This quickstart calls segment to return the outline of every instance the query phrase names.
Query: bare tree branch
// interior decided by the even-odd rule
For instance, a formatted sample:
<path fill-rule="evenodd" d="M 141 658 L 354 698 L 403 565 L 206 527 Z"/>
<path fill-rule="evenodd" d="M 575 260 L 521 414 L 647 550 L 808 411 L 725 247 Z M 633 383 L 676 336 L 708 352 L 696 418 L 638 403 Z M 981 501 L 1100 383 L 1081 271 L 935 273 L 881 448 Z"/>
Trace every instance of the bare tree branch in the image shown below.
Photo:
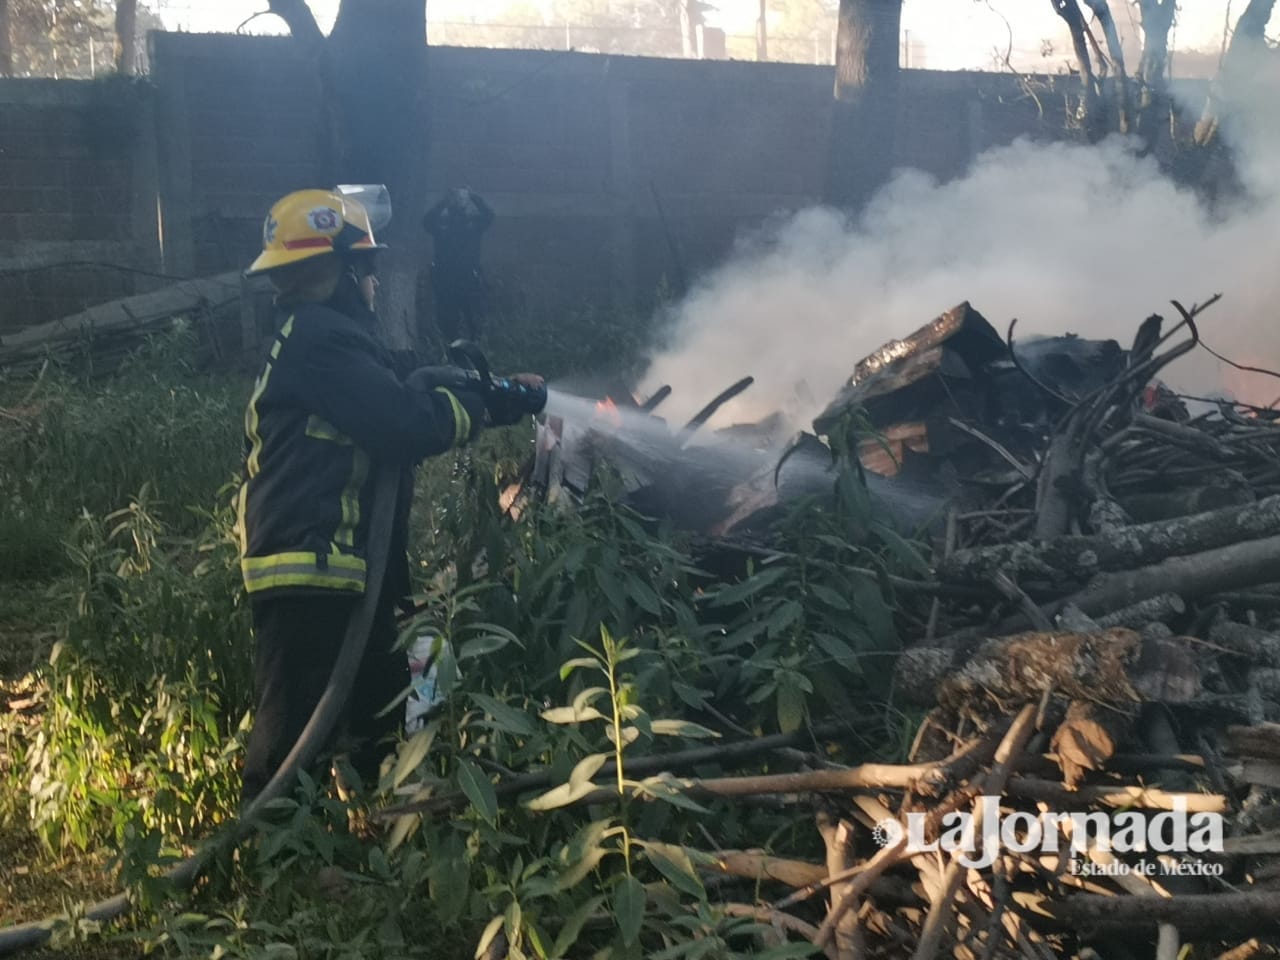
<path fill-rule="evenodd" d="M 319 49 L 325 39 L 312 11 L 304 0 L 269 0 L 269 11 L 284 20 L 295 40 L 310 49 Z"/>

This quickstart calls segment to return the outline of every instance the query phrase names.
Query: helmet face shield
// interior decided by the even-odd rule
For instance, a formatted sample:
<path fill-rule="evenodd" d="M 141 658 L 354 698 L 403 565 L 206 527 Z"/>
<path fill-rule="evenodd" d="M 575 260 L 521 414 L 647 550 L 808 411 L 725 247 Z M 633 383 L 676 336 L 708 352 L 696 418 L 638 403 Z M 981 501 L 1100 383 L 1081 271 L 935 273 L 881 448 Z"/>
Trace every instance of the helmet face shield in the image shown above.
<path fill-rule="evenodd" d="M 367 213 L 371 230 L 375 232 L 382 230 L 390 222 L 392 211 L 389 191 L 385 185 L 375 184 L 351 185 L 337 185 L 335 192 L 344 197 L 355 201 L 361 205 Z"/>

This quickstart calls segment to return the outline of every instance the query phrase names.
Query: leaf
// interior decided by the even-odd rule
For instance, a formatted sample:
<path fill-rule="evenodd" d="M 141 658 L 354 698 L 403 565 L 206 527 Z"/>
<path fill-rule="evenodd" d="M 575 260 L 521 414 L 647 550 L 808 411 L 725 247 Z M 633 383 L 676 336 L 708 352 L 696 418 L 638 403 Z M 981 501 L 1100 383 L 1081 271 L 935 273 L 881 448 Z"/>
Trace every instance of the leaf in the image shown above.
<path fill-rule="evenodd" d="M 565 662 L 561 667 L 559 673 L 561 681 L 566 680 L 577 668 L 593 668 L 598 670 L 602 667 L 595 658 L 587 657 L 575 658 Z"/>
<path fill-rule="evenodd" d="M 688 855 L 682 847 L 658 842 L 645 842 L 643 845 L 649 860 L 676 888 L 701 900 L 705 898 L 706 891 L 692 864 Z"/>
<path fill-rule="evenodd" d="M 525 736 L 534 736 L 537 730 L 529 714 L 515 707 L 483 694 L 472 693 L 468 696 L 478 706 L 493 718 L 493 724 L 499 729 L 509 733 Z"/>
<path fill-rule="evenodd" d="M 781 732 L 790 733 L 799 729 L 803 722 L 805 697 L 798 686 L 792 683 L 783 683 L 778 686 L 777 697 L 777 718 Z"/>
<path fill-rule="evenodd" d="M 573 888 L 589 875 L 610 851 L 603 847 L 596 846 L 587 850 L 581 859 L 568 868 L 559 878 L 556 887 L 562 891 L 566 891 Z"/>
<path fill-rule="evenodd" d="M 573 710 L 580 713 L 581 711 L 590 706 L 598 699 L 608 693 L 607 689 L 603 687 L 591 687 L 583 690 L 574 697 L 571 705 Z"/>
<path fill-rule="evenodd" d="M 526 645 L 521 641 L 517 635 L 508 629 L 500 625 L 484 622 L 470 624 L 469 629 L 476 632 L 482 632 L 487 635 L 496 636 L 504 639 L 509 643 L 513 643 L 522 648 Z"/>
<path fill-rule="evenodd" d="M 595 775 L 611 757 L 612 753 L 598 753 L 586 757 L 576 765 L 570 775 L 569 784 L 576 788 L 584 783 L 589 783 Z"/>
<path fill-rule="evenodd" d="M 709 692 L 704 691 L 679 681 L 672 681 L 672 688 L 676 695 L 687 705 L 696 709 L 703 709 Z"/>
<path fill-rule="evenodd" d="M 416 770 L 418 766 L 427 755 L 434 740 L 438 728 L 436 724 L 432 724 L 424 729 L 417 732 L 406 742 L 397 760 L 393 773 L 393 788 L 401 786 L 407 777 Z"/>
<path fill-rule="evenodd" d="M 456 659 L 460 662 L 467 659 L 483 656 L 501 649 L 509 645 L 510 640 L 500 636 L 491 634 L 474 638 L 465 642 L 461 647 Z"/>
<path fill-rule="evenodd" d="M 626 582 L 626 588 L 628 593 L 642 609 L 654 616 L 661 614 L 661 600 L 649 585 L 634 577 L 629 577 Z"/>
<path fill-rule="evenodd" d="M 604 565 L 593 568 L 593 574 L 595 581 L 613 609 L 620 613 L 626 612 L 627 606 L 626 597 L 621 584 Z"/>
<path fill-rule="evenodd" d="M 703 814 L 710 814 L 709 810 L 697 803 L 681 791 L 678 786 L 670 783 L 660 776 L 654 776 L 639 782 L 627 781 L 627 785 L 642 793 L 680 808 Z"/>
<path fill-rule="evenodd" d="M 405 841 L 421 819 L 418 813 L 400 815 L 396 820 L 388 838 L 387 846 L 388 852 L 394 852 Z"/>
<path fill-rule="evenodd" d="M 854 650 L 837 637 L 827 634 L 817 634 L 814 638 L 817 645 L 830 656 L 835 662 L 848 669 L 855 671 L 860 671 L 857 656 Z"/>
<path fill-rule="evenodd" d="M 479 960 L 485 953 L 489 946 L 503 926 L 505 919 L 504 914 L 500 914 L 492 918 L 484 930 L 477 945 L 474 955 L 475 960 Z"/>
<path fill-rule="evenodd" d="M 587 900 L 576 909 L 565 920 L 549 954 L 552 960 L 559 960 L 575 944 L 580 933 L 587 920 L 594 914 L 605 900 L 604 895 L 597 895 Z"/>
<path fill-rule="evenodd" d="M 764 633 L 767 625 L 761 620 L 752 620 L 731 632 L 717 644 L 718 648 L 723 651 L 728 651 L 752 641 L 758 636 Z"/>
<path fill-rule="evenodd" d="M 870 527 L 885 543 L 889 553 L 910 570 L 925 579 L 931 579 L 932 572 L 928 564 L 918 550 L 889 526 L 879 521 L 872 521 Z"/>
<path fill-rule="evenodd" d="M 794 600 L 786 600 L 780 604 L 770 613 L 765 622 L 769 635 L 774 638 L 803 617 L 804 610 L 801 604 Z"/>
<path fill-rule="evenodd" d="M 459 762 L 458 773 L 458 782 L 463 792 L 485 820 L 492 825 L 496 825 L 498 806 L 496 794 L 493 785 L 477 766 L 469 760 L 464 759 Z"/>
<path fill-rule="evenodd" d="M 868 576 L 855 576 L 853 586 L 855 611 L 870 633 L 870 637 L 877 650 L 897 649 L 900 644 L 894 624 L 892 611 L 886 603 L 877 582 Z"/>
<path fill-rule="evenodd" d="M 643 923 L 646 903 L 646 894 L 643 886 L 638 879 L 631 875 L 623 875 L 614 892 L 614 913 L 617 920 L 624 944 L 629 946 L 636 941 Z"/>
<path fill-rule="evenodd" d="M 622 728 L 621 733 L 623 746 L 629 745 L 635 742 L 641 735 L 640 730 L 635 726 L 627 726 Z M 617 745 L 617 736 L 615 727 L 611 725 L 605 729 L 606 735 L 610 742 Z"/>
<path fill-rule="evenodd" d="M 851 607 L 847 599 L 834 589 L 823 584 L 814 583 L 807 586 L 808 590 L 822 602 L 841 611 L 849 611 Z"/>
<path fill-rule="evenodd" d="M 698 739 L 707 738 L 718 738 L 722 735 L 716 731 L 692 722 L 678 719 L 653 720 L 651 726 L 653 734 L 676 736 Z"/>
<path fill-rule="evenodd" d="M 711 606 L 730 606 L 743 602 L 758 593 L 765 588 L 775 583 L 788 572 L 786 567 L 774 567 L 765 570 L 739 583 L 722 589 L 715 594 L 711 602 Z"/>
<path fill-rule="evenodd" d="M 605 718 L 604 714 L 592 707 L 579 711 L 570 706 L 550 709 L 542 712 L 540 716 L 549 723 L 558 724 L 572 724 Z"/>
<path fill-rule="evenodd" d="M 525 805 L 526 809 L 539 812 L 555 809 L 571 804 L 597 789 L 593 783 L 588 781 L 581 783 L 564 783 L 528 801 Z"/>

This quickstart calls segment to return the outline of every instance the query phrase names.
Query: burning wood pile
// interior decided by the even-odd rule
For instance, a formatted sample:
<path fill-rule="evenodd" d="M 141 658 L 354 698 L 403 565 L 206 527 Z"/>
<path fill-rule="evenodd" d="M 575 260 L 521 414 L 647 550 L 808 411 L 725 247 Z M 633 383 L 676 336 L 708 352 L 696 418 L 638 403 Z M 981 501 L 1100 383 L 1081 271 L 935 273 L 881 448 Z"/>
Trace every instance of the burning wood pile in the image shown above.
<path fill-rule="evenodd" d="M 895 678 L 899 696 L 929 709 L 906 767 L 817 769 L 792 775 L 778 791 L 821 795 L 819 823 L 828 851 L 826 864 L 779 860 L 759 851 L 722 851 L 704 858 L 703 869 L 759 882 L 757 903 L 741 910 L 817 942 L 827 957 L 1090 958 L 1245 958 L 1277 954 L 1280 918 L 1280 414 L 1223 401 L 1196 413 L 1158 380 L 1160 370 L 1198 345 L 1197 317 L 1210 303 L 1180 313 L 1171 329 L 1157 316 L 1142 323 L 1131 346 L 1056 336 L 1015 346 L 966 303 L 862 361 L 842 392 L 780 463 L 771 421 L 715 434 L 702 446 L 689 443 L 718 406 L 751 384 L 737 383 L 678 433 L 654 417 L 647 433 L 613 431 L 625 414 L 653 414 L 663 395 L 644 403 L 605 401 L 588 428 L 549 417 L 524 495 L 578 495 L 601 457 L 618 469 L 636 506 L 729 544 L 757 543 L 773 507 L 829 483 L 827 437 L 860 410 L 880 434 L 859 448 L 870 486 L 933 544 L 932 578 L 915 586 L 933 598 L 927 619 L 906 635 Z M 810 924 L 815 898 L 825 903 L 821 925 Z"/>

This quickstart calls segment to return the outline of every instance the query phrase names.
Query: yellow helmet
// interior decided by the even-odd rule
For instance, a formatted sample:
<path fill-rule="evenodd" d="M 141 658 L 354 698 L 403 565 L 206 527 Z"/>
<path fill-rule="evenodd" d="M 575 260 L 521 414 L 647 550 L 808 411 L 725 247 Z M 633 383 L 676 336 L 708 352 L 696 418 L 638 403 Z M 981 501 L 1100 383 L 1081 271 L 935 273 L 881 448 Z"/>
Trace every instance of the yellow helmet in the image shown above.
<path fill-rule="evenodd" d="M 334 191 L 318 190 L 303 190 L 288 194 L 275 203 L 268 214 L 263 226 L 263 251 L 244 273 L 249 277 L 303 260 L 336 252 L 385 249 L 385 245 L 375 241 L 368 211 L 360 202 Z"/>

